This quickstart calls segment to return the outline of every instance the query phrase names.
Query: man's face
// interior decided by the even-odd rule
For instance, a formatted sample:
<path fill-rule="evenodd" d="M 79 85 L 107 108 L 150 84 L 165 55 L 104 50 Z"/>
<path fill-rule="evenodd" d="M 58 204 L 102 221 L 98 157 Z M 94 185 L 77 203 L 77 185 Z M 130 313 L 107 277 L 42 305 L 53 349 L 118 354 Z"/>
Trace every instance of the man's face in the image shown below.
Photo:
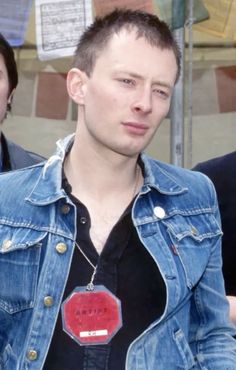
<path fill-rule="evenodd" d="M 4 56 L 0 55 L 0 122 L 1 124 L 6 115 L 7 106 L 8 100 L 9 88 L 9 84 L 7 72 L 3 57 Z"/>
<path fill-rule="evenodd" d="M 78 130 L 82 129 L 90 142 L 102 149 L 109 150 L 130 157 L 137 156 L 149 143 L 160 124 L 167 114 L 169 109 L 171 96 L 177 73 L 177 65 L 175 56 L 172 50 L 162 49 L 152 46 L 143 38 L 137 39 L 134 31 L 130 33 L 124 30 L 112 37 L 107 47 L 98 57 L 91 76 L 86 78 L 86 82 L 84 86 L 84 119 L 79 123 Z"/>

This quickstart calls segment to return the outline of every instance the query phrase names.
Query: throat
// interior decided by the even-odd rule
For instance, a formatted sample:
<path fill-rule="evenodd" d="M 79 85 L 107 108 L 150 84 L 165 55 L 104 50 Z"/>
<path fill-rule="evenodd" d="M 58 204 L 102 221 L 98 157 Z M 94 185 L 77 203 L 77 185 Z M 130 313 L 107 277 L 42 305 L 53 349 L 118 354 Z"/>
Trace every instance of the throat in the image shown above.
<path fill-rule="evenodd" d="M 96 202 L 89 199 L 85 204 L 89 212 L 91 221 L 90 237 L 99 255 L 103 249 L 106 242 L 113 228 L 119 220 L 138 192 L 140 185 L 140 174 L 141 173 L 137 172 L 134 185 L 133 185 L 132 189 L 123 193 L 119 193 L 111 197 L 106 197 L 101 201 Z"/>
<path fill-rule="evenodd" d="M 90 216 L 90 237 L 96 250 L 100 254 L 112 230 L 126 209 L 138 192 L 143 182 L 142 173 L 141 169 L 138 164 L 134 164 L 127 166 L 120 166 L 116 173 L 113 167 L 112 171 L 108 171 L 107 168 L 95 166 L 93 174 L 82 166 L 79 171 L 78 166 L 71 166 L 70 160 L 65 163 L 65 172 L 72 189 L 71 193 L 87 208 Z"/>
<path fill-rule="evenodd" d="M 94 203 L 86 206 L 89 212 L 91 225 L 90 230 L 90 238 L 99 255 L 101 253 L 111 232 L 113 228 L 121 218 L 127 208 L 130 204 L 132 200 L 130 197 L 126 199 L 117 197 L 115 197 L 110 201 L 106 200 L 102 202 Z"/>

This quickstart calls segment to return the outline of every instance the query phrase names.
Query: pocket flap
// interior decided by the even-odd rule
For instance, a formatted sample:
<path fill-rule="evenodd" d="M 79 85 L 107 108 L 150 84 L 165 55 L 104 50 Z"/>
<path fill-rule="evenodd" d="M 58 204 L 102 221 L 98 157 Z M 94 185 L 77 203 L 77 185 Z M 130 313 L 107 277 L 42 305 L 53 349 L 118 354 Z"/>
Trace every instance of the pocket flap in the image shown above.
<path fill-rule="evenodd" d="M 28 228 L 17 228 L 8 226 L 4 226 L 0 225 L 0 254 L 4 254 L 18 250 L 26 249 L 32 246 L 40 247 L 42 243 L 40 242 L 46 237 L 46 232 L 39 231 Z"/>
<path fill-rule="evenodd" d="M 206 238 L 211 238 L 215 236 L 221 235 L 222 233 L 221 229 L 216 219 L 213 214 L 209 213 L 204 213 L 200 214 L 194 215 L 189 215 L 185 216 L 178 214 L 164 220 L 163 222 L 166 226 L 169 232 L 179 241 L 186 237 L 194 238 L 193 239 L 200 242 Z"/>

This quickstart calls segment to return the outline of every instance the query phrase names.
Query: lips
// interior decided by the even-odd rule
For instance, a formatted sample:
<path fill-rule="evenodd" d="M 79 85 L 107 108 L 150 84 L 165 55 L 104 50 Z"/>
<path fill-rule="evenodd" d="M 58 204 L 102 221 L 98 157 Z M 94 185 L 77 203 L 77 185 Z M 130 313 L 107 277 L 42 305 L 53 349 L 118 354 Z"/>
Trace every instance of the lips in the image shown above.
<path fill-rule="evenodd" d="M 126 130 L 130 132 L 131 133 L 138 135 L 142 135 L 145 134 L 148 129 L 148 125 L 144 123 L 134 122 L 124 122 L 122 123 Z"/>

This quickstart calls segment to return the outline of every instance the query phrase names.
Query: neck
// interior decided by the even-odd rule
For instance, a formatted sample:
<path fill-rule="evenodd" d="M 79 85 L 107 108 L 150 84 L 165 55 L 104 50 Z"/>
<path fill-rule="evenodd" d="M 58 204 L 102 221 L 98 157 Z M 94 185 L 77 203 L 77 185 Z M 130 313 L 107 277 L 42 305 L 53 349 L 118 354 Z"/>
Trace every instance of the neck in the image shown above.
<path fill-rule="evenodd" d="M 113 153 L 106 153 L 106 156 L 100 151 L 93 150 L 91 146 L 84 148 L 84 145 L 80 145 L 75 141 L 71 150 L 65 161 L 64 169 L 68 180 L 72 188 L 72 194 L 85 205 L 89 213 L 91 222 L 90 235 L 92 241 L 99 254 L 102 250 L 109 235 L 113 227 L 117 222 L 139 189 L 142 183 L 142 176 L 141 171 L 137 163 L 137 158 L 129 158 Z"/>
<path fill-rule="evenodd" d="M 104 156 L 100 153 L 97 153 L 89 149 L 85 150 L 80 150 L 79 145 L 74 144 L 65 161 L 64 170 L 72 189 L 73 194 L 80 199 L 89 192 L 89 196 L 100 202 L 105 197 L 113 197 L 117 194 L 124 195 L 129 194 L 130 199 L 135 195 L 142 183 L 142 179 L 141 170 L 137 163 L 137 157 L 133 158 L 129 158 L 115 153 L 114 155 Z"/>

